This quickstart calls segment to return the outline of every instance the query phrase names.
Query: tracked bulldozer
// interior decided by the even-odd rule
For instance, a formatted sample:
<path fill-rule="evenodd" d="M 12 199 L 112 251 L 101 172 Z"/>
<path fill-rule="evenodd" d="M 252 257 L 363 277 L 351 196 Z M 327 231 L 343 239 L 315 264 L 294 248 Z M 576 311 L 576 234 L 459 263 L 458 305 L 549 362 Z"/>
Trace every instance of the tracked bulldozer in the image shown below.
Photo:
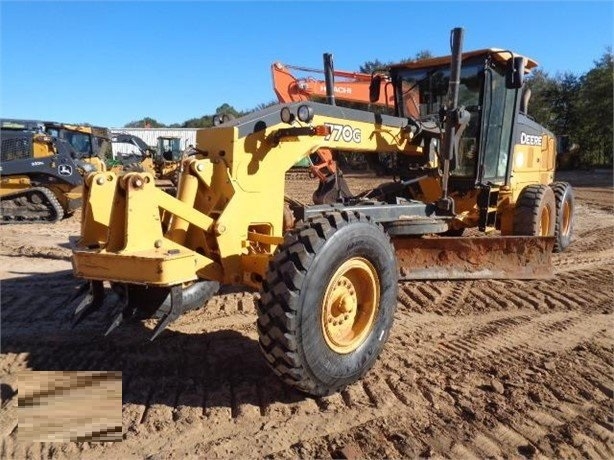
<path fill-rule="evenodd" d="M 490 278 L 534 279 L 552 277 L 551 254 L 568 246 L 573 226 L 573 193 L 568 184 L 553 182 L 555 159 L 554 136 L 526 116 L 522 95 L 524 73 L 537 65 L 532 59 L 494 48 L 462 53 L 463 29 L 452 30 L 452 55 L 391 67 L 389 89 L 394 93 L 394 116 L 335 106 L 333 97 L 328 104 L 304 101 L 280 104 L 197 132 L 196 155 L 184 161 L 176 198 L 157 189 L 151 173 L 129 173 L 120 177 L 110 172 L 92 173 L 85 180 L 81 234 L 72 256 L 74 274 L 85 281 L 75 304 L 74 325 L 102 307 L 105 294 L 118 300 L 107 334 L 126 321 L 158 316 L 152 339 L 185 311 L 203 306 L 221 285 L 245 285 L 259 290 L 257 327 L 262 354 L 273 371 L 288 384 L 313 396 L 332 393 L 363 377 L 382 351 L 392 327 L 399 280 Z M 336 187 L 321 204 L 304 204 L 284 196 L 284 175 L 297 161 L 323 148 L 373 155 L 384 151 L 396 155 L 397 179 L 358 193 L 351 193 L 341 177 L 335 177 Z M 377 101 L 380 82 L 374 81 L 371 97 Z M 469 228 L 476 236 L 462 235 Z"/>
<path fill-rule="evenodd" d="M 0 123 L 1 152 L 0 165 L 0 199 L 2 223 L 18 223 L 55 222 L 73 213 L 80 207 L 82 198 L 82 176 L 93 171 L 104 169 L 104 163 L 95 155 L 91 155 L 94 136 L 89 133 L 85 134 L 76 127 L 47 122 L 3 119 Z M 76 150 L 75 146 L 83 147 L 81 151 Z"/>

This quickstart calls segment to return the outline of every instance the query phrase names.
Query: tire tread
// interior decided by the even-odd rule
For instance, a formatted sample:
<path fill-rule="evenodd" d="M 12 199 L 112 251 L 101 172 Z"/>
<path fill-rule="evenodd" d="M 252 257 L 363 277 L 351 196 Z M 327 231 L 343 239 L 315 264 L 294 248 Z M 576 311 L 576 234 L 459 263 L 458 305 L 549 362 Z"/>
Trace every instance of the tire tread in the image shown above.
<path fill-rule="evenodd" d="M 269 264 L 269 269 L 262 287 L 262 293 L 257 304 L 258 318 L 257 325 L 260 347 L 269 366 L 286 383 L 302 391 L 318 395 L 325 395 L 333 393 L 339 389 L 325 387 L 312 379 L 304 364 L 296 352 L 298 347 L 296 335 L 298 329 L 296 303 L 291 300 L 299 295 L 302 283 L 318 251 L 329 238 L 339 229 L 352 223 L 361 222 L 371 222 L 368 217 L 356 212 L 341 211 L 329 213 L 313 218 L 300 227 L 288 232 Z"/>

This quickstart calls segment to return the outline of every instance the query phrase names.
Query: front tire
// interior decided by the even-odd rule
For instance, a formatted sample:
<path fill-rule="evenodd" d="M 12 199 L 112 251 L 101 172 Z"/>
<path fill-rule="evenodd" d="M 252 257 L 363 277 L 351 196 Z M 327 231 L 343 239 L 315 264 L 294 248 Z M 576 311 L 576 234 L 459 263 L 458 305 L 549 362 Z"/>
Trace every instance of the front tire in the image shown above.
<path fill-rule="evenodd" d="M 389 334 L 397 301 L 397 271 L 395 253 L 388 237 L 380 227 L 358 213 L 340 212 L 312 219 L 302 226 L 288 233 L 271 261 L 258 304 L 258 327 L 260 347 L 268 364 L 283 381 L 301 391 L 317 396 L 333 393 L 358 380 L 370 369 L 381 352 Z"/>

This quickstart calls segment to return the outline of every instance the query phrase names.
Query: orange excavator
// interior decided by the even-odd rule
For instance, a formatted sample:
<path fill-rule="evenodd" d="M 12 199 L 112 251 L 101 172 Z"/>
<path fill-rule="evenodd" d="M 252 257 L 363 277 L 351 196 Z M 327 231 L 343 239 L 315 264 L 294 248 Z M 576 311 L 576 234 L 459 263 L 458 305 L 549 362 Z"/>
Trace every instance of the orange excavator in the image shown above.
<path fill-rule="evenodd" d="M 324 53 L 324 70 L 284 64 L 276 62 L 271 65 L 273 88 L 280 103 L 285 103 L 305 101 L 324 102 L 335 106 L 337 100 L 342 102 L 338 105 L 347 105 L 353 108 L 360 108 L 387 114 L 392 114 L 394 106 L 394 94 L 389 83 L 389 78 L 385 75 L 378 74 L 380 85 L 380 90 L 377 97 L 374 101 L 370 101 L 370 86 L 372 79 L 372 75 L 365 73 L 334 70 L 332 54 Z M 318 178 L 320 183 L 313 195 L 313 200 L 315 204 L 331 203 L 342 197 L 351 195 L 343 178 L 343 174 L 337 165 L 330 149 L 320 148 L 312 155 L 306 159 L 309 163 L 299 166 L 308 166 L 310 175 Z M 378 159 L 371 156 L 368 160 L 372 168 L 378 168 Z M 298 77 L 292 72 L 299 72 L 310 75 L 303 77 Z M 313 74 L 322 74 L 324 79 L 313 78 Z"/>
<path fill-rule="evenodd" d="M 271 67 L 274 90 L 280 103 L 307 101 L 327 100 L 326 80 L 322 79 L 317 79 L 312 76 L 298 78 L 291 72 L 295 71 L 312 74 L 324 74 L 324 70 L 284 64 L 275 61 Z M 334 97 L 339 100 L 393 109 L 394 99 L 392 91 L 387 89 L 387 80 L 382 78 L 380 94 L 378 100 L 370 103 L 369 94 L 369 87 L 372 75 L 364 73 L 332 70 L 335 80 L 333 87 Z M 332 58 L 325 54 L 325 64 Z"/>

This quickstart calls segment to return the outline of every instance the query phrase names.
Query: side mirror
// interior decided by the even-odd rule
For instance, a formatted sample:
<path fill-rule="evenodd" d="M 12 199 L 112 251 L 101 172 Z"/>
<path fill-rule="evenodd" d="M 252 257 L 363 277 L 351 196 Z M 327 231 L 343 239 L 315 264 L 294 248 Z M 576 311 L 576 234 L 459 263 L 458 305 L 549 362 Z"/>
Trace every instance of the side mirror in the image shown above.
<path fill-rule="evenodd" d="M 516 56 L 507 60 L 506 83 L 506 87 L 509 89 L 518 89 L 522 87 L 523 83 L 525 67 L 524 64 L 524 58 L 521 56 Z"/>
<path fill-rule="evenodd" d="M 378 101 L 380 97 L 381 82 L 383 77 L 380 75 L 373 75 L 370 83 L 369 90 L 369 98 L 371 103 L 374 103 Z"/>

